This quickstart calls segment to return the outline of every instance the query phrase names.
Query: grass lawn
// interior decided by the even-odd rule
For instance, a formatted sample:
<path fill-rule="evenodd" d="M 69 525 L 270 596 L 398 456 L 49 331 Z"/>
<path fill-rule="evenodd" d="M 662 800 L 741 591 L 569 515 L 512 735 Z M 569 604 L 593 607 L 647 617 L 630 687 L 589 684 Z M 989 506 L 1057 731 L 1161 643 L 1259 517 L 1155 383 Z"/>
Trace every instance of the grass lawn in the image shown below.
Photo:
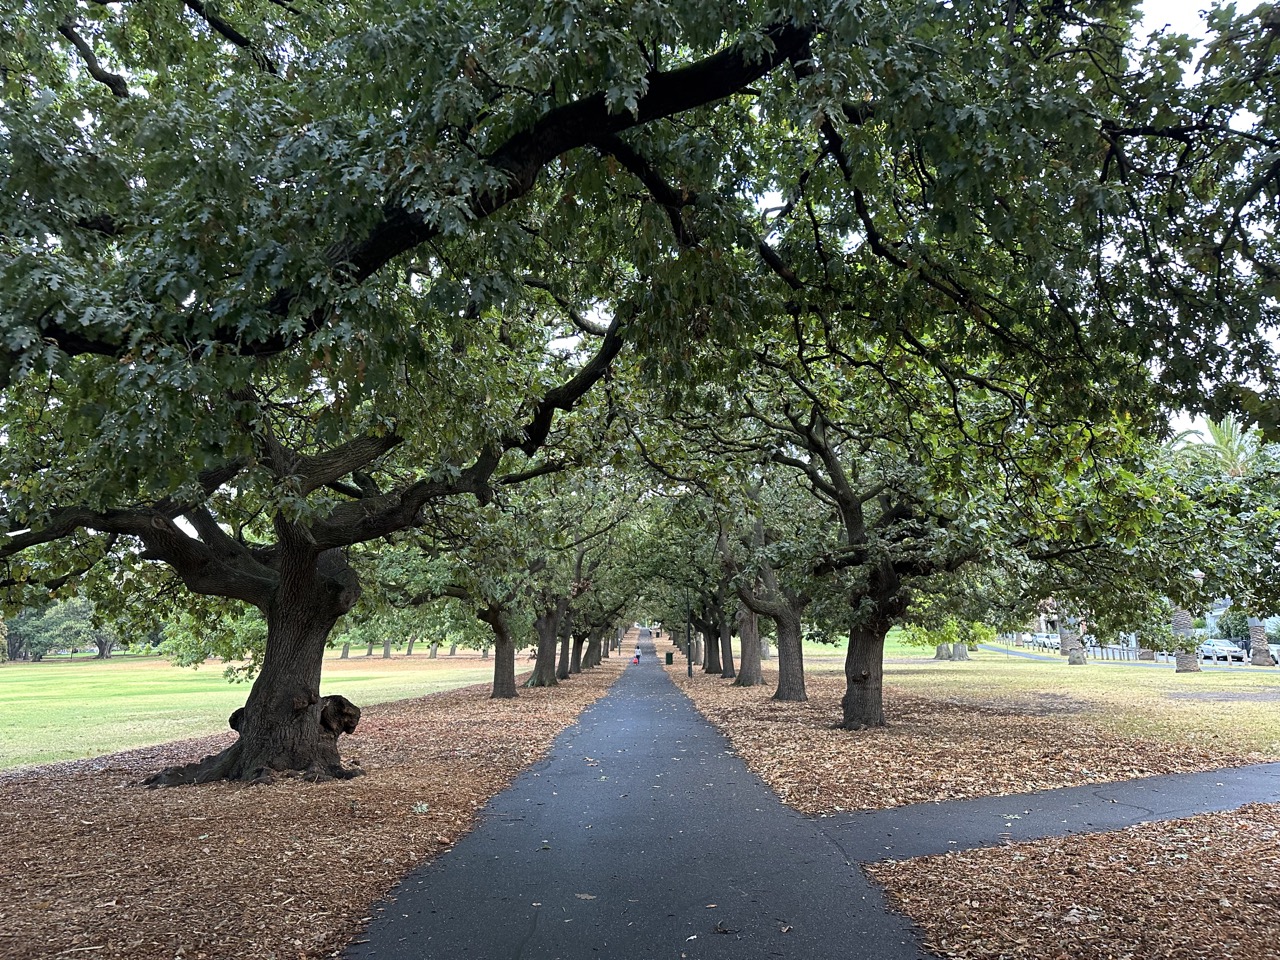
<path fill-rule="evenodd" d="M 95 756 L 224 730 L 229 714 L 244 703 L 250 687 L 225 681 L 220 662 L 211 662 L 198 669 L 174 667 L 163 659 L 128 657 L 105 661 L 83 660 L 0 664 L 0 717 L 0 768 Z M 410 658 L 381 659 L 380 647 L 372 658 L 355 651 L 350 659 L 339 660 L 335 651 L 327 660 L 320 693 L 341 693 L 359 705 L 409 698 L 491 680 L 493 661 L 471 651 L 430 661 L 425 645 Z"/>
<path fill-rule="evenodd" d="M 893 690 L 976 705 L 1011 701 L 1036 705 L 1046 713 L 1078 714 L 1119 734 L 1137 735 L 1164 741 L 1280 756 L 1280 670 L 1273 668 L 1237 667 L 1178 674 L 1170 666 L 1095 660 L 1084 666 L 1071 667 L 1061 658 L 1027 659 L 987 650 L 974 651 L 971 662 L 933 661 L 928 653 L 910 650 L 885 665 L 886 698 L 891 698 Z M 808 671 L 816 675 L 841 672 L 840 664 L 812 662 Z"/>

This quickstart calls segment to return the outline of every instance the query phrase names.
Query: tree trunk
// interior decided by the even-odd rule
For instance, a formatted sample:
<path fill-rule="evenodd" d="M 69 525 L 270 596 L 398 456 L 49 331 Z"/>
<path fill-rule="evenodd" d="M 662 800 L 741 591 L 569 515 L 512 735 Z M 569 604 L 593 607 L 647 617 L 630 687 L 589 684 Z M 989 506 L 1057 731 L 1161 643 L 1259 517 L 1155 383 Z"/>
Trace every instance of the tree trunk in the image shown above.
<path fill-rule="evenodd" d="M 372 657 L 375 644 L 373 641 L 370 641 L 367 646 L 366 657 Z"/>
<path fill-rule="evenodd" d="M 340 659 L 348 659 L 350 652 L 350 643 L 344 642 L 342 646 L 340 655 Z"/>
<path fill-rule="evenodd" d="M 1139 661 L 1155 661 L 1155 650 L 1150 648 L 1140 648 L 1137 657 Z"/>
<path fill-rule="evenodd" d="M 110 659 L 116 642 L 114 639 L 102 639 L 94 641 L 97 652 L 94 659 Z"/>
<path fill-rule="evenodd" d="M 601 652 L 604 645 L 601 637 L 597 636 L 592 636 L 587 643 L 586 651 L 583 656 L 583 663 L 584 669 L 591 669 L 599 666 L 601 662 Z"/>
<path fill-rule="evenodd" d="M 735 686 L 747 687 L 765 684 L 761 671 L 761 646 L 758 615 L 744 605 L 739 607 L 737 618 L 740 641 L 740 658 L 738 675 L 734 682 Z"/>
<path fill-rule="evenodd" d="M 392 656 L 392 642 L 389 638 L 384 640 L 382 658 L 385 659 L 390 659 Z"/>
<path fill-rule="evenodd" d="M 1271 655 L 1267 640 L 1264 623 L 1258 618 L 1251 616 L 1248 620 L 1248 626 L 1250 642 L 1250 657 L 1252 665 L 1267 666 L 1273 666 L 1275 662 Z"/>
<path fill-rule="evenodd" d="M 482 659 L 489 659 L 490 646 L 486 643 L 482 648 L 481 652 L 482 656 Z"/>
<path fill-rule="evenodd" d="M 761 638 L 761 656 L 762 660 L 768 660 L 773 659 L 774 655 L 770 641 L 766 638 Z"/>
<path fill-rule="evenodd" d="M 949 662 L 952 658 L 951 651 L 951 644 L 944 642 L 937 644 L 934 659 L 940 661 L 944 660 Z"/>
<path fill-rule="evenodd" d="M 853 730 L 885 726 L 883 711 L 883 650 L 889 624 L 885 622 L 851 629 L 845 661 L 846 691 L 841 701 L 842 713 L 841 725 L 844 729 Z M 965 644 L 956 644 L 963 649 Z"/>
<path fill-rule="evenodd" d="M 413 653 L 413 650 L 416 639 L 414 636 L 410 636 L 408 640 L 406 652 L 406 657 L 411 657 Z"/>
<path fill-rule="evenodd" d="M 545 612 L 536 619 L 534 624 L 538 639 L 538 647 L 534 670 L 525 685 L 529 687 L 557 686 L 556 665 L 556 649 L 561 613 L 558 609 Z"/>
<path fill-rule="evenodd" d="M 1198 653 L 1178 650 L 1180 651 L 1175 651 L 1175 673 L 1192 672 L 1201 672 Z"/>
<path fill-rule="evenodd" d="M 352 607 L 360 595 L 358 579 L 339 551 L 327 551 L 318 558 L 304 546 L 281 544 L 280 580 L 266 614 L 268 628 L 266 652 L 245 706 L 232 713 L 229 723 L 240 735 L 237 741 L 219 754 L 185 766 L 168 768 L 150 779 L 147 785 L 160 786 L 221 780 L 263 781 L 280 771 L 302 772 L 307 779 L 350 778 L 364 771 L 344 769 L 336 744 L 340 734 L 355 731 L 361 710 L 341 696 L 320 697 L 318 692 L 327 639 L 338 618 Z"/>
<path fill-rule="evenodd" d="M 567 630 L 562 630 L 559 639 L 559 654 L 557 663 L 556 676 L 557 680 L 563 681 L 570 678 L 569 662 L 570 654 L 571 639 Z"/>
<path fill-rule="evenodd" d="M 582 672 L 582 653 L 583 647 L 586 641 L 586 635 L 574 634 L 572 638 L 572 645 L 570 657 L 569 670 L 569 674 L 578 674 Z"/>
<path fill-rule="evenodd" d="M 807 700 L 803 667 L 803 655 L 800 619 L 798 615 L 788 614 L 774 617 L 777 631 L 778 665 L 778 685 L 772 699 L 790 702 L 803 702 Z"/>
<path fill-rule="evenodd" d="M 477 612 L 478 619 L 490 626 L 494 636 L 495 663 L 491 699 L 508 699 L 517 697 L 515 677 L 515 663 L 516 647 L 509 628 L 505 613 L 505 608 L 499 604 L 493 604 Z"/>
<path fill-rule="evenodd" d="M 436 659 L 438 656 L 439 642 L 434 640 L 430 643 L 429 650 L 429 659 Z"/>
<path fill-rule="evenodd" d="M 699 630 L 706 639 L 705 650 L 702 670 L 707 673 L 720 674 L 723 669 L 720 657 L 719 629 L 715 624 L 709 621 L 704 621 L 699 624 Z"/>
<path fill-rule="evenodd" d="M 458 644 L 455 642 L 451 642 L 448 656 L 452 657 L 456 656 Z"/>
<path fill-rule="evenodd" d="M 950 659 L 953 661 L 970 661 L 970 657 L 967 645 L 964 641 L 953 643 L 951 649 L 951 654 Z"/>
<path fill-rule="evenodd" d="M 1182 608 L 1176 608 L 1172 615 L 1172 630 L 1179 646 L 1183 648 L 1175 651 L 1175 673 L 1190 672 L 1201 672 L 1201 668 L 1198 653 L 1191 644 L 1191 636 L 1193 619 L 1189 611 Z"/>
<path fill-rule="evenodd" d="M 1083 665 L 1087 663 L 1084 646 L 1081 637 L 1078 623 L 1074 625 L 1067 625 L 1062 617 L 1059 617 L 1058 626 L 1058 632 L 1060 643 L 1060 653 L 1068 658 L 1068 665 Z"/>
<path fill-rule="evenodd" d="M 719 625 L 720 633 L 720 650 L 722 666 L 721 677 L 727 679 L 733 679 L 736 675 L 732 646 L 733 627 L 727 616 L 723 616 Z"/>

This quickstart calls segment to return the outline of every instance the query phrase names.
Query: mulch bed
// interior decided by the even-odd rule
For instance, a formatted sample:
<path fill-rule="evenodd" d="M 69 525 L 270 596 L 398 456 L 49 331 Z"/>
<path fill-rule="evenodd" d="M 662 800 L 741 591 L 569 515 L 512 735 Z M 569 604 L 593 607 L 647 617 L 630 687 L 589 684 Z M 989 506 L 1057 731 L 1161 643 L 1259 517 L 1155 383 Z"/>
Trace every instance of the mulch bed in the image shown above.
<path fill-rule="evenodd" d="M 724 731 L 743 760 L 791 806 L 815 817 L 844 811 L 885 809 L 912 803 L 994 796 L 1079 785 L 1105 783 L 1159 774 L 1202 771 L 1264 760 L 1260 754 L 1233 753 L 1199 744 L 1165 742 L 1117 734 L 1085 713 L 1086 703 L 1062 698 L 1009 700 L 1004 702 L 929 698 L 886 687 L 884 702 L 887 728 L 855 732 L 832 728 L 840 720 L 843 677 L 806 676 L 807 703 L 781 703 L 770 700 L 777 678 L 766 670 L 766 686 L 741 689 L 718 677 L 698 673 L 690 680 L 675 666 L 667 671 L 707 718 Z"/>
<path fill-rule="evenodd" d="M 522 690 L 515 701 L 491 701 L 488 684 L 366 709 L 357 732 L 340 742 L 346 762 L 359 762 L 369 774 L 351 781 L 315 784 L 289 779 L 263 786 L 219 784 L 148 791 L 138 781 L 163 766 L 197 758 L 230 743 L 231 734 L 0 774 L 0 958 L 18 960 L 54 957 L 143 960 L 284 960 L 332 956 L 357 933 L 376 903 L 407 871 L 448 849 L 473 825 L 479 807 L 546 752 L 553 738 L 605 692 L 624 665 L 614 659 L 551 690 Z"/>
<path fill-rule="evenodd" d="M 1251 805 L 1229 814 L 1208 814 L 1175 821 L 1139 825 L 1122 831 L 1050 840 L 873 865 L 867 872 L 887 888 L 892 903 L 924 928 L 928 947 L 946 957 L 1016 960 L 1205 960 L 1275 960 L 1280 954 L 1280 805 Z"/>

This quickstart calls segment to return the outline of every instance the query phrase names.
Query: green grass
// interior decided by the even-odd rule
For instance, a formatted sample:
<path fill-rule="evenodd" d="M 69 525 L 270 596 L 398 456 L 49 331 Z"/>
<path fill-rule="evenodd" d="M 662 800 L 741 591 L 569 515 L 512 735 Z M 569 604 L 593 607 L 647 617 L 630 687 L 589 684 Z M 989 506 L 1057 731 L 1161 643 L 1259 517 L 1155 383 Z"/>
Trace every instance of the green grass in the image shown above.
<path fill-rule="evenodd" d="M 132 657 L 105 661 L 84 660 L 0 664 L 0 751 L 0 768 L 101 755 L 125 749 L 224 731 L 229 714 L 244 703 L 250 686 L 228 683 L 222 676 L 220 663 L 209 663 L 198 669 L 173 667 L 163 660 Z M 327 661 L 321 693 L 340 693 L 363 706 L 491 680 L 493 662 L 474 655 L 427 660 L 425 648 L 411 659 L 354 656 L 347 661 Z"/>
<path fill-rule="evenodd" d="M 913 663 L 886 663 L 885 685 L 914 693 L 976 703 L 1019 702 L 1080 711 L 1081 719 L 1118 733 L 1180 743 L 1280 757 L 1280 669 L 1240 667 L 1179 674 L 1170 666 L 1100 661 L 1073 668 L 1060 657 L 1032 660 L 987 650 L 976 651 L 969 662 L 933 661 L 931 653 L 915 650 Z M 815 675 L 839 673 L 839 664 L 812 664 L 810 672 Z"/>

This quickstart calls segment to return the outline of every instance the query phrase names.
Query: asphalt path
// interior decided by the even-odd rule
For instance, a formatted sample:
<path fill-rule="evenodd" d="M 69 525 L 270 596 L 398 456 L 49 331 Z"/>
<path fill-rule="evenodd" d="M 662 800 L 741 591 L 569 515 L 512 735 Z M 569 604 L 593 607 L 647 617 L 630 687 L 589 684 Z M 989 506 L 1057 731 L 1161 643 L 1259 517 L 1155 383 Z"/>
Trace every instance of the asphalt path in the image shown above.
<path fill-rule="evenodd" d="M 887 912 L 882 895 L 817 823 L 789 809 L 733 755 L 725 738 L 701 717 L 663 672 L 647 639 L 640 665 L 628 667 L 609 692 L 557 739 L 547 760 L 526 772 L 487 805 L 479 825 L 450 851 L 407 877 L 343 956 L 384 960 L 586 958 L 725 960 L 866 958 L 901 960 L 924 958 L 914 927 L 900 915 Z"/>
<path fill-rule="evenodd" d="M 726 739 L 701 717 L 663 672 L 645 632 L 641 664 L 628 666 L 613 688 L 555 741 L 548 759 L 527 771 L 486 806 L 478 826 L 446 854 L 406 877 L 344 954 L 347 960 L 431 960 L 435 958 L 482 958 L 486 960 L 577 960 L 608 955 L 629 960 L 724 960 L 865 958 L 869 960 L 924 960 L 917 930 L 904 918 L 887 910 L 880 890 L 868 882 L 857 864 L 1054 836 L 1110 830 L 1143 822 L 1235 808 L 1247 802 L 1280 802 L 1280 763 L 1008 796 L 915 805 L 883 811 L 808 819 L 789 809 L 733 754 Z"/>

